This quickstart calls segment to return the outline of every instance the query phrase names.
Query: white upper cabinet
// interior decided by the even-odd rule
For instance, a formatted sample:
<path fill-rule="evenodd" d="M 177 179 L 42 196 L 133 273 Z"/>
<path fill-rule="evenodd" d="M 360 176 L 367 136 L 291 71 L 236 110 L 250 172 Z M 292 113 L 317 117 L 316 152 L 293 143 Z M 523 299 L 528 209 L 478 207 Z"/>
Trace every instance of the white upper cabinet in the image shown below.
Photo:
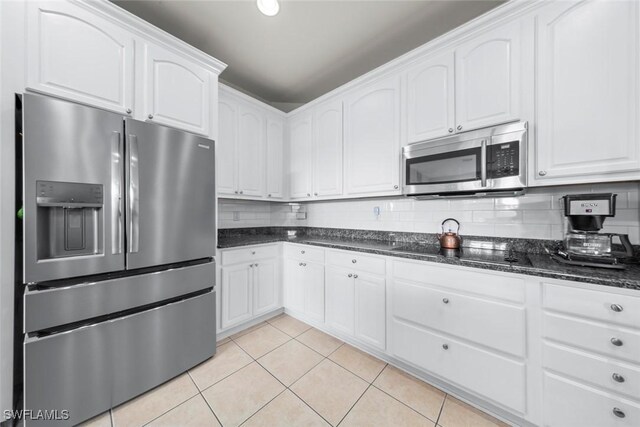
<path fill-rule="evenodd" d="M 219 117 L 218 121 L 219 125 L 216 157 L 217 165 L 217 179 L 216 184 L 219 195 L 234 195 L 237 191 L 237 125 L 238 105 L 226 96 L 226 92 L 220 91 L 218 110 Z"/>
<path fill-rule="evenodd" d="M 521 119 L 520 94 L 521 90 L 522 22 L 517 20 L 475 36 L 455 49 L 456 99 L 456 131 L 464 131 Z"/>
<path fill-rule="evenodd" d="M 144 109 L 140 118 L 169 126 L 204 135 L 209 135 L 210 129 L 210 122 L 212 78 L 212 73 L 200 67 L 196 63 L 171 52 L 148 43 L 145 47 L 144 96 Z"/>
<path fill-rule="evenodd" d="M 408 71 L 407 92 L 408 109 L 407 114 L 407 131 L 408 143 L 412 143 L 440 137 L 450 134 L 455 131 L 454 86 L 454 55 L 451 51 L 444 54 L 428 58 Z"/>
<path fill-rule="evenodd" d="M 639 41 L 640 4 L 636 1 L 583 1 L 549 3 L 536 13 L 537 72 L 536 103 L 537 107 L 535 165 L 531 166 L 530 185 L 551 185 L 640 178 L 639 71 L 640 50 Z"/>
<path fill-rule="evenodd" d="M 289 125 L 290 135 L 289 149 L 290 153 L 289 179 L 290 185 L 290 196 L 292 199 L 299 198 L 310 198 L 312 189 L 312 118 L 311 113 L 305 112 L 292 118 Z"/>
<path fill-rule="evenodd" d="M 102 18 L 74 4 L 63 2 L 27 2 L 27 88 L 128 115 L 134 107 L 134 38 L 130 33 Z"/>
<path fill-rule="evenodd" d="M 265 162 L 264 149 L 264 124 L 263 117 L 258 110 L 241 104 L 239 111 L 238 124 L 238 182 L 239 194 L 250 196 L 263 196 L 264 190 L 264 166 Z"/>
<path fill-rule="evenodd" d="M 345 155 L 344 170 L 346 195 L 375 194 L 399 194 L 400 132 L 401 81 L 399 75 L 393 75 L 360 88 L 350 94 L 345 101 L 344 132 Z"/>
<path fill-rule="evenodd" d="M 320 105 L 314 109 L 313 127 L 314 131 L 313 146 L 313 178 L 314 196 L 318 197 L 342 195 L 343 157 L 343 138 L 342 101 L 333 101 Z"/>
<path fill-rule="evenodd" d="M 280 199 L 284 197 L 283 183 L 284 173 L 284 119 L 275 115 L 267 115 L 266 122 L 266 192 L 268 198 Z"/>

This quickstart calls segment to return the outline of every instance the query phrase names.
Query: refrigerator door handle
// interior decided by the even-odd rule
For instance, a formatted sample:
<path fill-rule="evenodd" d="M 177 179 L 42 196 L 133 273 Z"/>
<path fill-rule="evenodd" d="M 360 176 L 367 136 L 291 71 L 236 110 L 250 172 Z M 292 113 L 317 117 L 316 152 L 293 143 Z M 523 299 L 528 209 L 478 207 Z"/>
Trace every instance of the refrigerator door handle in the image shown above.
<path fill-rule="evenodd" d="M 123 227 L 122 197 L 122 175 L 123 171 L 122 164 L 122 134 L 117 131 L 113 131 L 111 141 L 111 178 L 113 187 L 111 190 L 112 197 L 111 206 L 111 216 L 112 254 L 118 254 L 122 253 Z"/>
<path fill-rule="evenodd" d="M 139 171 L 138 144 L 137 135 L 129 134 L 129 210 L 128 215 L 129 219 L 128 238 L 128 253 L 137 253 L 139 249 Z"/>

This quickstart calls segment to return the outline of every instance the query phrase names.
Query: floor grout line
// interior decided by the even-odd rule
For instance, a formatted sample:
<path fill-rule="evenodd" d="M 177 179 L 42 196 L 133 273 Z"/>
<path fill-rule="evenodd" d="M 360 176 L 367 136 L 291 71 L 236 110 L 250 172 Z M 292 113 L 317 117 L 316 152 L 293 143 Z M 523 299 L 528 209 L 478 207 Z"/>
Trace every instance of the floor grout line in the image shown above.
<path fill-rule="evenodd" d="M 149 421 L 143 424 L 142 423 L 142 427 L 146 426 L 165 415 L 166 414 L 177 408 L 200 394 L 199 390 L 195 395 L 191 396 L 185 400 L 167 410 Z M 197 385 L 196 388 L 197 390 Z"/>
<path fill-rule="evenodd" d="M 239 427 L 240 426 L 244 424 L 250 419 L 254 416 L 278 397 L 279 396 L 287 390 L 286 386 L 285 389 L 280 392 L 275 396 L 259 408 L 246 419 L 240 423 Z"/>
<path fill-rule="evenodd" d="M 436 422 L 436 426 L 438 425 L 440 424 L 438 424 L 444 408 L 448 395 L 449 397 L 448 393 L 445 393 L 445 396 L 442 403 L 438 416 Z"/>
<path fill-rule="evenodd" d="M 211 405 L 201 391 L 200 393 L 199 393 L 201 397 L 202 397 L 206 404 L 209 408 L 220 425 L 220 426 L 224 426 L 223 425 L 221 421 L 213 409 Z"/>

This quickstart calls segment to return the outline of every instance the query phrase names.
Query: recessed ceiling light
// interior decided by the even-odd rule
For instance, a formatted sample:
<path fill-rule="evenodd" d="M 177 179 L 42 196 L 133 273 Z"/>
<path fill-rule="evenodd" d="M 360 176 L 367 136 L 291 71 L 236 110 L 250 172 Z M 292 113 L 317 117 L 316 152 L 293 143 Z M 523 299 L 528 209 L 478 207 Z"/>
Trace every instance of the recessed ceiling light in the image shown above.
<path fill-rule="evenodd" d="M 279 11 L 279 5 L 278 0 L 257 0 L 257 7 L 264 15 L 269 16 L 275 16 Z"/>

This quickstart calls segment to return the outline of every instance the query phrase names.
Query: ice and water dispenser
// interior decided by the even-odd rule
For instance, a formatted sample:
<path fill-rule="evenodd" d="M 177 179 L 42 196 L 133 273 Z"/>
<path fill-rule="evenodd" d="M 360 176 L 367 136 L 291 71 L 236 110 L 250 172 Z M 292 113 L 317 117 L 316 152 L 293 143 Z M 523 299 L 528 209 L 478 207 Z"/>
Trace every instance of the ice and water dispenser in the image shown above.
<path fill-rule="evenodd" d="M 93 184 L 47 181 L 37 181 L 36 203 L 37 231 L 37 256 L 39 261 L 65 257 L 100 254 L 104 252 L 102 223 L 103 219 L 104 193 L 102 184 Z"/>

